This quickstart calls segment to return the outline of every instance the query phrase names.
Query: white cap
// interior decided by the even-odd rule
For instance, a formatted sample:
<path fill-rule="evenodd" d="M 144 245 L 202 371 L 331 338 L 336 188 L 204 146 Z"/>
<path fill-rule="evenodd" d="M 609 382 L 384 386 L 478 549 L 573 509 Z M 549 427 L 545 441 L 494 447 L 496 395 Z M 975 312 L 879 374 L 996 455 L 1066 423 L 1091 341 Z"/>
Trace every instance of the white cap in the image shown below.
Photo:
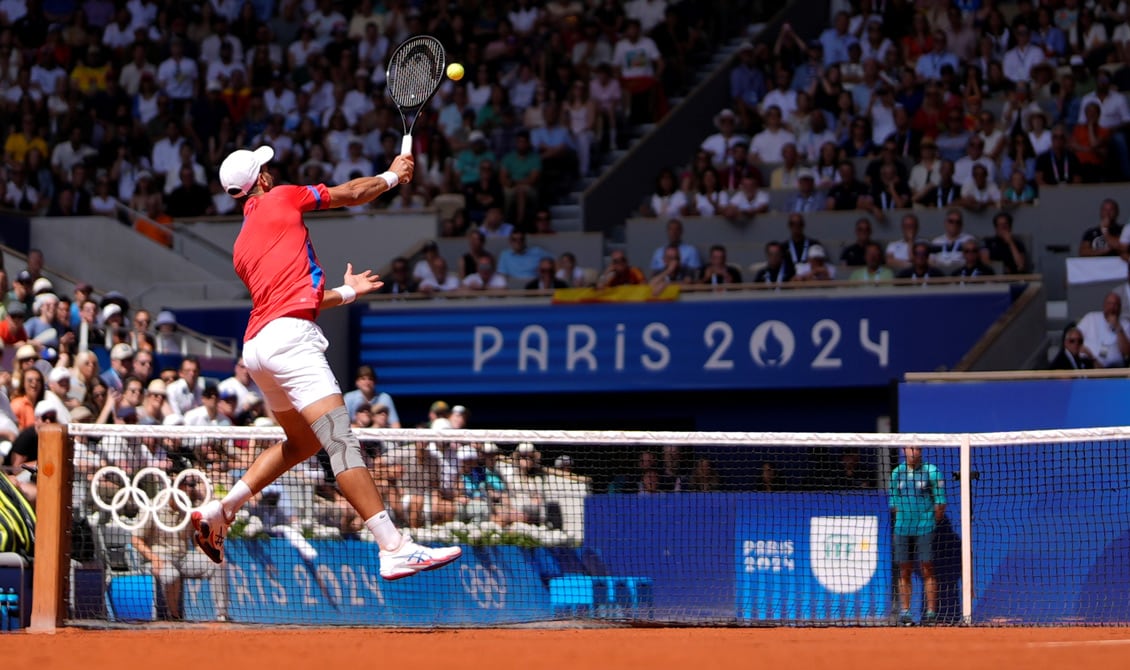
<path fill-rule="evenodd" d="M 808 258 L 813 259 L 819 258 L 820 259 L 827 259 L 827 253 L 822 245 L 817 244 L 811 246 L 808 254 Z"/>
<path fill-rule="evenodd" d="M 52 383 L 60 383 L 64 380 L 70 381 L 71 377 L 69 372 L 66 368 L 60 367 L 56 367 L 51 370 L 47 380 Z"/>
<path fill-rule="evenodd" d="M 101 318 L 103 323 L 113 316 L 122 314 L 122 310 L 120 306 L 115 303 L 109 303 L 102 309 Z"/>
<path fill-rule="evenodd" d="M 479 453 L 474 447 L 466 446 L 462 446 L 456 451 L 458 461 L 478 460 L 479 456 Z"/>
<path fill-rule="evenodd" d="M 500 452 L 496 444 L 488 442 L 483 445 L 482 450 L 482 454 L 496 454 Z"/>
<path fill-rule="evenodd" d="M 530 454 L 534 452 L 535 448 L 533 444 L 529 442 L 524 442 L 517 445 L 516 452 L 520 454 Z"/>
<path fill-rule="evenodd" d="M 34 406 L 34 416 L 37 418 L 42 418 L 47 414 L 51 412 L 57 412 L 57 406 L 53 403 L 45 400 L 41 400 Z"/>
<path fill-rule="evenodd" d="M 37 295 L 43 292 L 48 292 L 53 291 L 54 288 L 52 282 L 48 279 L 44 277 L 39 277 L 33 284 L 33 295 Z"/>
<path fill-rule="evenodd" d="M 267 164 L 275 156 L 272 147 L 264 145 L 252 151 L 243 149 L 235 151 L 225 158 L 219 169 L 219 176 L 223 189 L 231 196 L 237 198 L 245 196 L 255 185 L 263 165 Z"/>

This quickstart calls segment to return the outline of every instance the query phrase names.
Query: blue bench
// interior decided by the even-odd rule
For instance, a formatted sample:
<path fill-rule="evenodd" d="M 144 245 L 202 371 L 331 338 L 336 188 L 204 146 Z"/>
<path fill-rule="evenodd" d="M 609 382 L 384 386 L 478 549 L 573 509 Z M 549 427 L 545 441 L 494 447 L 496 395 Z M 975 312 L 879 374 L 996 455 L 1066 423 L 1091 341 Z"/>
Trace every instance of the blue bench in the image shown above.
<path fill-rule="evenodd" d="M 28 627 L 30 620 L 32 597 L 32 572 L 30 562 L 18 553 L 0 553 L 0 596 L 0 606 L 8 610 L 0 613 L 0 630 L 13 630 Z M 15 602 L 9 602 L 9 597 L 15 597 Z"/>

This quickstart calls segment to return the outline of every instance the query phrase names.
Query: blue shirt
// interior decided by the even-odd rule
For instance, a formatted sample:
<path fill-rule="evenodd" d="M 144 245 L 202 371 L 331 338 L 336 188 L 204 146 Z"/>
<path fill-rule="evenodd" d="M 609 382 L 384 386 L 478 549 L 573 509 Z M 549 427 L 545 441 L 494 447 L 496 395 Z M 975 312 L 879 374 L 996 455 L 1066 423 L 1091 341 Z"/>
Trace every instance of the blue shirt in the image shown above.
<path fill-rule="evenodd" d="M 858 41 L 854 36 L 848 33 L 841 35 L 833 28 L 828 28 L 820 35 L 819 40 L 823 46 L 824 54 L 824 65 L 827 66 L 838 63 L 845 62 L 849 60 L 848 48 L 850 44 Z"/>
<path fill-rule="evenodd" d="M 679 248 L 680 252 L 681 265 L 687 268 L 696 270 L 702 267 L 702 263 L 699 253 L 695 247 L 686 243 L 682 243 Z M 663 270 L 666 266 L 663 260 L 664 250 L 667 245 L 663 245 L 654 252 L 649 269 L 653 271 Z"/>
<path fill-rule="evenodd" d="M 935 527 L 935 505 L 946 505 L 945 487 L 938 469 L 932 464 L 922 463 L 919 468 L 912 470 L 903 462 L 892 472 L 889 490 L 889 506 L 896 513 L 894 531 L 895 535 L 916 536 L 932 532 Z"/>
<path fill-rule="evenodd" d="M 731 71 L 730 80 L 731 97 L 742 101 L 751 106 L 756 106 L 764 96 L 766 92 L 765 75 L 757 67 L 748 67 L 744 64 L 740 64 Z"/>
<path fill-rule="evenodd" d="M 540 262 L 543 258 L 552 258 L 552 254 L 537 246 L 528 246 L 523 253 L 518 253 L 510 249 L 506 249 L 500 254 L 497 267 L 497 272 L 511 278 L 530 279 L 537 277 L 537 269 Z"/>
<path fill-rule="evenodd" d="M 344 394 L 343 399 L 351 421 L 355 418 L 356 411 L 363 406 L 367 404 L 372 405 L 382 404 L 389 408 L 389 424 L 394 425 L 400 423 L 399 417 L 394 403 L 391 397 L 387 393 L 379 392 L 371 403 L 366 400 L 360 389 L 355 389 Z"/>
<path fill-rule="evenodd" d="M 1063 31 L 1054 26 L 1050 26 L 1046 34 L 1041 33 L 1038 29 L 1031 30 L 1031 43 L 1038 46 L 1050 48 L 1056 56 L 1062 56 L 1066 50 L 1066 40 Z"/>
<path fill-rule="evenodd" d="M 817 65 L 807 61 L 796 67 L 791 84 L 791 89 L 798 92 L 807 90 L 809 86 L 817 76 Z"/>
<path fill-rule="evenodd" d="M 926 80 L 939 80 L 941 76 L 940 71 L 943 66 L 948 64 L 954 69 L 954 73 L 959 77 L 961 74 L 960 64 L 956 55 L 950 52 L 944 52 L 940 54 L 934 51 L 920 55 L 915 68 L 916 73 Z"/>
<path fill-rule="evenodd" d="M 561 125 L 557 125 L 551 128 L 545 126 L 536 128 L 531 132 L 530 137 L 531 145 L 539 150 L 546 147 L 553 148 L 566 146 L 574 150 L 576 149 L 572 136 L 567 128 Z"/>

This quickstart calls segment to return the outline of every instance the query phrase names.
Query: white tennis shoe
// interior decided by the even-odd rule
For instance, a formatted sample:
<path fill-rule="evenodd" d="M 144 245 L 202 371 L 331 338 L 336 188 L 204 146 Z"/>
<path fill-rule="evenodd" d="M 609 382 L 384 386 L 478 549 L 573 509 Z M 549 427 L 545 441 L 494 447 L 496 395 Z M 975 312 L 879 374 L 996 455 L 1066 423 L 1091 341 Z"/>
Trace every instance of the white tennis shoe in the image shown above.
<path fill-rule="evenodd" d="M 191 513 L 191 521 L 194 528 L 194 540 L 198 547 L 214 562 L 218 564 L 223 562 L 223 544 L 230 526 L 234 519 L 234 515 L 228 515 L 220 501 L 215 498 Z"/>
<path fill-rule="evenodd" d="M 463 554 L 460 547 L 442 547 L 430 548 L 415 543 L 409 534 L 403 533 L 399 548 L 391 551 L 380 550 L 380 575 L 386 580 L 395 580 L 411 576 L 421 572 L 439 568 L 458 559 Z"/>

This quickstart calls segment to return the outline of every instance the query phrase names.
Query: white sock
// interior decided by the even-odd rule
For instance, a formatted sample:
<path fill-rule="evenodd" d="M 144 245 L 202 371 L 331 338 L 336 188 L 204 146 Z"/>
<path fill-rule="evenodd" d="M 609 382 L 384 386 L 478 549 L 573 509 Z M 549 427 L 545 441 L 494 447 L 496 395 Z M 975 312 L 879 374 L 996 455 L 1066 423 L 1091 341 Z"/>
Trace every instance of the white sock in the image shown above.
<path fill-rule="evenodd" d="M 241 479 L 233 486 L 231 490 L 221 501 L 225 511 L 229 516 L 233 516 L 253 495 L 252 491 L 246 483 Z"/>
<path fill-rule="evenodd" d="M 365 525 L 368 529 L 375 537 L 381 549 L 387 551 L 392 551 L 396 549 L 400 546 L 402 539 L 400 532 L 394 525 L 390 516 L 387 511 L 382 511 L 365 520 Z"/>

